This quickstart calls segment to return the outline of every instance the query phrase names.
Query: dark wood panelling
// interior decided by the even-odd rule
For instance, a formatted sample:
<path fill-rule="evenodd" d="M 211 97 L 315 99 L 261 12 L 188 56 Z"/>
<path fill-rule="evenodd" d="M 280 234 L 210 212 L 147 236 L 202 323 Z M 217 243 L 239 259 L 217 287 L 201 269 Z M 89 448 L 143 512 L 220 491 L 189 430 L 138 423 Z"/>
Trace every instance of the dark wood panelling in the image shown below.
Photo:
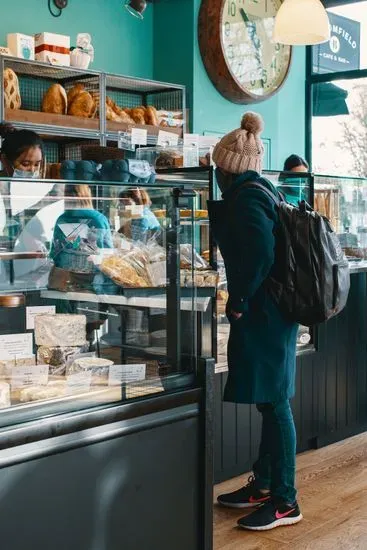
<path fill-rule="evenodd" d="M 297 427 L 299 451 L 340 440 L 349 435 L 359 433 L 365 430 L 367 425 L 367 273 L 357 273 L 352 275 L 351 289 L 347 307 L 338 317 L 319 327 L 317 337 L 317 352 L 299 357 L 297 364 L 297 392 L 292 404 Z M 220 397 L 223 391 L 227 374 L 216 374 L 215 478 L 217 483 L 250 470 L 256 456 L 261 430 L 260 417 L 254 406 L 238 405 L 221 402 Z"/>

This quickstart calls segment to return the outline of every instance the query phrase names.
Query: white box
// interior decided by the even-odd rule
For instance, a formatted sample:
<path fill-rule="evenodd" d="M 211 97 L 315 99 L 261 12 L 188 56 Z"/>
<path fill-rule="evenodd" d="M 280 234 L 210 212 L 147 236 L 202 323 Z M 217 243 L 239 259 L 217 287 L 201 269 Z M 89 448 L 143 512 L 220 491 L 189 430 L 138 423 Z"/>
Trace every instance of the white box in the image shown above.
<path fill-rule="evenodd" d="M 53 33 L 43 32 L 35 35 L 35 56 L 36 60 L 49 63 L 55 65 L 70 66 L 70 36 L 62 35 Z"/>
<path fill-rule="evenodd" d="M 29 60 L 35 60 L 35 42 L 33 36 L 26 35 L 19 33 L 13 33 L 7 35 L 7 45 L 12 55 L 12 56 Z"/>
<path fill-rule="evenodd" d="M 10 49 L 7 47 L 0 46 L 0 55 L 9 56 L 11 56 L 12 55 Z"/>

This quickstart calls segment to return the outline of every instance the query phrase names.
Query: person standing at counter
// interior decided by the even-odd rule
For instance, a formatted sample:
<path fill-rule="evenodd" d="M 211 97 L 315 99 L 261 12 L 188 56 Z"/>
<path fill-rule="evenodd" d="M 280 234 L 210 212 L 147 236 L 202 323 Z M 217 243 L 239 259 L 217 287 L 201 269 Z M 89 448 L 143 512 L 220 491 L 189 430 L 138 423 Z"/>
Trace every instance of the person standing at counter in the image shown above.
<path fill-rule="evenodd" d="M 296 432 L 289 400 L 295 395 L 296 344 L 298 325 L 286 320 L 268 293 L 266 287 L 266 280 L 274 264 L 276 241 L 274 232 L 279 220 L 276 206 L 264 190 L 248 187 L 243 184 L 256 181 L 262 169 L 263 147 L 260 135 L 263 128 L 263 120 L 256 113 L 245 113 L 241 123 L 241 127 L 225 136 L 214 149 L 213 159 L 217 167 L 216 172 L 217 181 L 223 193 L 223 198 L 231 208 L 231 216 L 217 239 L 224 259 L 228 283 L 229 298 L 227 306 L 227 314 L 230 324 L 230 334 L 228 344 L 228 377 L 223 400 L 236 403 L 255 404 L 262 417 L 262 431 L 259 456 L 247 485 L 232 493 L 220 495 L 217 500 L 221 505 L 233 508 L 259 507 L 237 522 L 241 528 L 252 530 L 266 530 L 299 522 L 303 518 L 297 502 L 297 493 L 295 488 Z M 277 194 L 275 187 L 265 179 L 261 181 L 273 194 Z"/>
<path fill-rule="evenodd" d="M 283 170 L 279 177 L 279 185 L 278 189 L 285 197 L 288 202 L 296 206 L 297 206 L 302 199 L 308 201 L 308 181 L 301 175 L 309 172 L 309 166 L 306 160 L 296 154 L 292 154 L 285 160 Z"/>

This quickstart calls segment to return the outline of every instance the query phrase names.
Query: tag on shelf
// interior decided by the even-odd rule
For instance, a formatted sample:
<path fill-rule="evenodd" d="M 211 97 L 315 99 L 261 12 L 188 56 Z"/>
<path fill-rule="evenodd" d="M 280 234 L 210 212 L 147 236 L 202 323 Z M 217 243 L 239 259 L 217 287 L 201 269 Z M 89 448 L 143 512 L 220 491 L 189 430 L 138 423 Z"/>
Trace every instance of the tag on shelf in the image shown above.
<path fill-rule="evenodd" d="M 16 334 L 0 335 L 0 359 L 12 360 L 18 358 L 25 357 L 29 357 L 33 355 L 33 333 L 19 333 L 21 334 Z"/>
<path fill-rule="evenodd" d="M 131 144 L 134 145 L 147 145 L 148 139 L 148 133 L 146 129 L 134 128 L 132 128 L 131 133 Z"/>
<path fill-rule="evenodd" d="M 126 132 L 118 132 L 118 148 L 121 149 L 129 151 L 135 151 L 135 147 L 136 146 L 132 145 L 131 139 L 131 135 Z"/>
<path fill-rule="evenodd" d="M 178 134 L 173 133 L 160 130 L 159 130 L 157 142 L 157 145 L 162 146 L 177 146 L 178 144 L 179 138 Z"/>
<path fill-rule="evenodd" d="M 145 380 L 146 374 L 146 364 L 128 364 L 126 365 L 112 365 L 109 370 L 109 386 L 115 386 L 123 384 Z"/>
<path fill-rule="evenodd" d="M 90 391 L 92 375 L 91 371 L 87 372 L 84 372 L 72 374 L 66 377 L 67 387 L 66 392 L 69 394 L 85 393 Z"/>
<path fill-rule="evenodd" d="M 199 145 L 199 135 L 197 134 L 193 134 L 185 133 L 184 136 L 184 146 L 191 147 L 198 147 Z"/>
<path fill-rule="evenodd" d="M 40 306 L 26 307 L 26 329 L 29 330 L 34 330 L 34 318 L 38 315 L 45 314 L 49 314 L 54 315 L 56 312 L 56 307 L 51 305 L 52 306 Z"/>
<path fill-rule="evenodd" d="M 31 386 L 46 386 L 48 382 L 49 372 L 49 365 L 34 365 L 30 366 L 22 366 L 18 367 L 16 366 L 12 368 L 11 383 L 12 389 L 17 389 L 26 387 Z"/>

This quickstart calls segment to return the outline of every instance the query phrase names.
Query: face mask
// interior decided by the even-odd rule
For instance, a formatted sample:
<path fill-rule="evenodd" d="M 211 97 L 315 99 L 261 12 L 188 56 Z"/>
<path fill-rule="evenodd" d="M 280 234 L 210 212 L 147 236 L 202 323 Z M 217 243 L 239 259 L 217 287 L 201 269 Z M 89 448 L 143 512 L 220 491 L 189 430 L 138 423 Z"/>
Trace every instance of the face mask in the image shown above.
<path fill-rule="evenodd" d="M 34 172 L 26 171 L 14 168 L 13 176 L 14 178 L 25 179 L 38 179 L 40 174 L 40 171 L 38 170 Z"/>

